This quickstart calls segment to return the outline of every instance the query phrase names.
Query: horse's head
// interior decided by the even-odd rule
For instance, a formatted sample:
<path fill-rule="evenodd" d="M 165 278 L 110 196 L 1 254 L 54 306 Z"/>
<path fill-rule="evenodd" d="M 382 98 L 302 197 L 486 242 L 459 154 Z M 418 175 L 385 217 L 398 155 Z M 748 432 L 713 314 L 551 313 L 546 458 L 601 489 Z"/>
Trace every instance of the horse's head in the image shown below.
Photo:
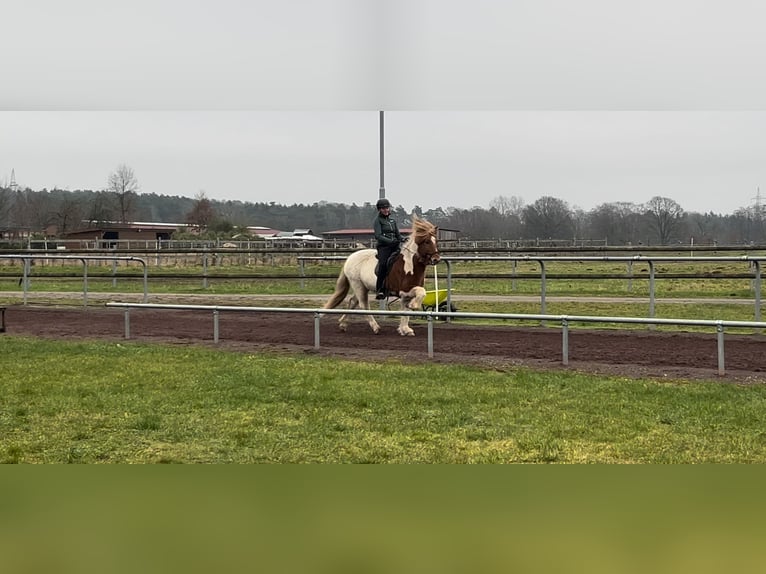
<path fill-rule="evenodd" d="M 438 228 L 429 222 L 413 216 L 413 230 L 414 240 L 417 247 L 417 256 L 421 263 L 428 265 L 436 265 L 440 260 L 437 239 Z"/>

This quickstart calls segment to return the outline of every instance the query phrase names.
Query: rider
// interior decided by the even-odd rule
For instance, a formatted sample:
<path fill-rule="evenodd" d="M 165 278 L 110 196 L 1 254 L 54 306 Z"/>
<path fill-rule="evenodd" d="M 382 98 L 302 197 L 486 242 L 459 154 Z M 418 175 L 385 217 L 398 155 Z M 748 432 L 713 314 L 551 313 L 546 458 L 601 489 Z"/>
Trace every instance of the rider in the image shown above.
<path fill-rule="evenodd" d="M 391 205 L 388 199 L 382 198 L 377 201 L 376 206 L 378 213 L 373 222 L 374 235 L 377 242 L 377 257 L 379 262 L 376 289 L 376 299 L 381 300 L 386 298 L 386 294 L 384 284 L 387 273 L 387 263 L 391 254 L 398 250 L 399 246 L 403 239 L 396 222 L 390 215 L 390 211 Z"/>

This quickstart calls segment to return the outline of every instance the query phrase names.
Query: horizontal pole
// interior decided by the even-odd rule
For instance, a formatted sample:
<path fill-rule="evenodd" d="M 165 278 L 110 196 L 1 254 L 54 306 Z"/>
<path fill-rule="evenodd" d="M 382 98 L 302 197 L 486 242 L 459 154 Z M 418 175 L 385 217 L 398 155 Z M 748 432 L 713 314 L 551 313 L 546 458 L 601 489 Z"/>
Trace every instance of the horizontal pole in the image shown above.
<path fill-rule="evenodd" d="M 107 302 L 106 307 L 157 309 L 202 310 L 241 312 L 284 313 L 300 314 L 305 313 L 314 313 L 332 315 L 365 315 L 386 316 L 433 317 L 469 319 L 481 319 L 547 321 L 551 322 L 614 323 L 658 325 L 696 326 L 718 327 L 716 326 L 762 329 L 766 328 L 766 322 L 746 321 L 706 320 L 663 318 L 618 317 L 562 315 L 456 312 L 415 311 L 347 309 L 296 308 L 235 306 L 180 304 L 162 304 L 119 302 Z"/>

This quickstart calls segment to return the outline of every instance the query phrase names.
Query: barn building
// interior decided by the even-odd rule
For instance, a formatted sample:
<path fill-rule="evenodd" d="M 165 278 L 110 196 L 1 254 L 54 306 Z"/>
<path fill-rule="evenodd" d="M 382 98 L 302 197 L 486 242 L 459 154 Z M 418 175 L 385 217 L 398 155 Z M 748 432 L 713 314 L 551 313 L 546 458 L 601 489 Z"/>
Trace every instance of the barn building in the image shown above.
<path fill-rule="evenodd" d="M 115 222 L 100 222 L 81 229 L 63 234 L 62 240 L 71 240 L 95 241 L 97 247 L 110 248 L 115 246 L 117 241 L 127 241 L 158 242 L 170 240 L 174 232 L 186 227 L 188 224 L 168 223 L 136 222 L 119 223 Z"/>

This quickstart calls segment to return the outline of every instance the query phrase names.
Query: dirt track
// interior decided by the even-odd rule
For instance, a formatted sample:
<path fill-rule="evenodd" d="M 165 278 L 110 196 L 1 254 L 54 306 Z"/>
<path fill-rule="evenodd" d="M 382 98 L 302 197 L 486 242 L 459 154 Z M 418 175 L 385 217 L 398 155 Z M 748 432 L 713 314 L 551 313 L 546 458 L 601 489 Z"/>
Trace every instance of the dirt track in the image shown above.
<path fill-rule="evenodd" d="M 374 335 L 360 317 L 353 320 L 347 333 L 339 332 L 335 316 L 327 316 L 322 319 L 320 330 L 320 349 L 315 351 L 313 315 L 233 312 L 221 311 L 219 322 L 219 347 L 232 350 L 249 351 L 265 349 L 379 360 L 402 358 L 406 361 L 472 364 L 495 368 L 523 365 L 539 368 L 573 370 L 630 377 L 719 380 L 716 333 L 667 333 L 663 332 L 571 329 L 569 336 L 569 366 L 562 366 L 562 339 L 560 329 L 553 327 L 523 328 L 507 326 L 490 327 L 438 322 L 434 323 L 434 359 L 427 358 L 427 324 L 422 320 L 411 321 L 416 337 L 401 337 L 396 332 L 396 319 L 381 319 L 382 333 Z M 6 312 L 7 333 L 62 339 L 124 340 L 124 310 L 100 306 L 74 307 L 11 305 Z M 214 345 L 212 311 L 133 309 L 130 313 L 131 341 Z M 758 335 L 727 335 L 725 339 L 726 381 L 756 383 L 766 382 L 766 337 Z"/>

